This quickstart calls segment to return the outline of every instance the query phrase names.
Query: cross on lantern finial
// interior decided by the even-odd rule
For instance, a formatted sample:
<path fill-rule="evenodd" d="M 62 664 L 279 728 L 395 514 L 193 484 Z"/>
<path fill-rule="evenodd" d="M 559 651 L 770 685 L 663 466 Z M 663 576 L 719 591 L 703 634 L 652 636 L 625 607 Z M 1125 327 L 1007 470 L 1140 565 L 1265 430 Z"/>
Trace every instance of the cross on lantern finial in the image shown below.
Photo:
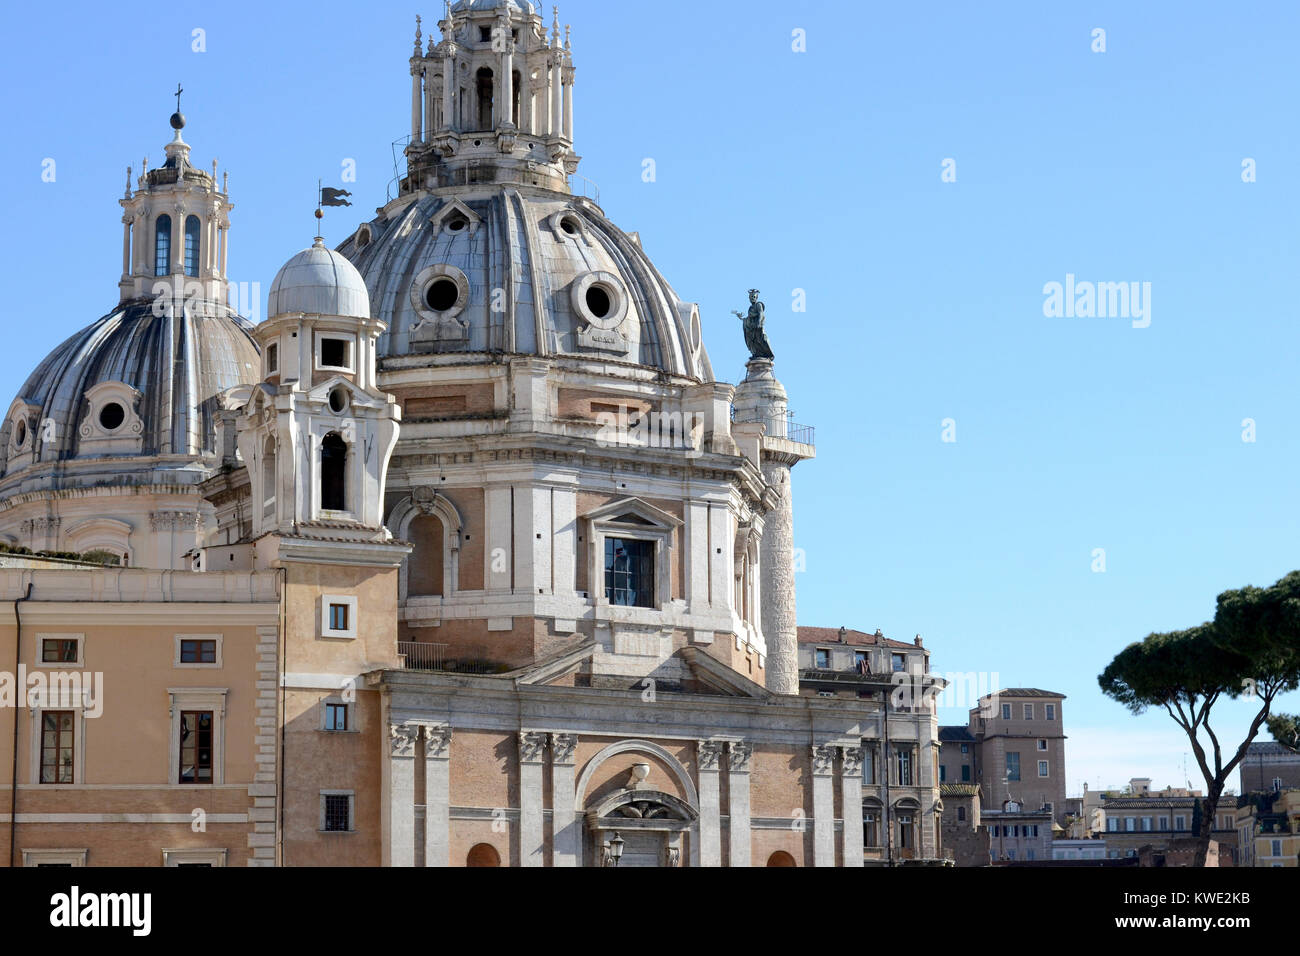
<path fill-rule="evenodd" d="M 178 81 L 178 86 L 175 94 L 177 101 L 177 105 L 176 112 L 179 113 L 180 111 L 180 97 L 183 89 L 180 83 Z"/>

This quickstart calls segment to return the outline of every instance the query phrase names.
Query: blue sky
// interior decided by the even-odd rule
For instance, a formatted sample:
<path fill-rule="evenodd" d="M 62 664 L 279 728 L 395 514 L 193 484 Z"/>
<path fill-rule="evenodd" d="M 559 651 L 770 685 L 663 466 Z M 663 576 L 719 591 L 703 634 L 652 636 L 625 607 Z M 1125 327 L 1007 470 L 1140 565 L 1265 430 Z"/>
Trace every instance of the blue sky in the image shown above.
<path fill-rule="evenodd" d="M 751 285 L 763 289 L 770 336 L 797 420 L 817 426 L 818 458 L 796 469 L 796 543 L 807 555 L 798 593 L 800 622 L 923 636 L 938 672 L 995 672 L 1002 686 L 1039 686 L 1065 693 L 1069 791 L 1150 775 L 1157 786 L 1182 783 L 1185 740 L 1163 713 L 1135 719 L 1099 693 L 1095 677 L 1126 642 L 1207 619 L 1222 589 L 1271 582 L 1300 565 L 1300 516 L 1292 506 L 1300 448 L 1296 397 L 1298 86 L 1293 46 L 1300 19 L 1294 4 L 1266 1 L 1241 10 L 1214 3 L 624 4 L 566 1 L 561 20 L 573 23 L 577 149 L 611 219 L 632 231 L 682 296 L 699 302 L 716 374 L 734 383 L 743 374 L 744 348 L 735 317 Z M 337 185 L 344 162 L 355 160 L 354 207 L 327 211 L 325 238 L 336 244 L 383 201 L 393 170 L 391 142 L 409 132 L 409 55 L 415 11 L 434 22 L 442 5 L 256 4 L 152 6 L 145 16 L 95 4 L 11 9 L 0 75 L 9 90 L 0 180 L 6 217 L 0 255 L 10 311 L 0 373 L 11 394 L 51 347 L 116 303 L 125 165 L 159 164 L 178 79 L 195 163 L 229 169 L 233 201 L 230 274 L 266 289 L 280 263 L 311 242 L 316 179 Z M 1118 318 L 1045 318 L 1043 287 L 1072 273 L 1080 281 L 1151 283 L 1149 328 Z M 1248 705 L 1221 705 L 1224 737 L 1245 729 Z M 1257 182 L 1242 183 L 1243 159 L 1255 160 Z M 1094 28 L 1106 30 L 1106 52 L 1092 52 Z M 942 420 L 954 420 L 956 442 L 941 442 Z M 1106 572 L 1093 572 L 1093 549 L 1105 549 Z M 792 51 L 792 31 L 806 31 L 806 52 Z M 944 160 L 955 161 L 956 182 L 940 181 Z M 1241 441 L 1245 418 L 1255 420 L 1256 442 Z M 55 160 L 55 182 L 41 181 L 44 159 Z M 203 29 L 206 52 L 193 52 L 193 30 Z M 655 160 L 655 181 L 642 180 L 644 159 Z M 807 311 L 793 311 L 795 290 L 805 290 Z M 940 712 L 943 722 L 964 721 L 963 709 Z"/>

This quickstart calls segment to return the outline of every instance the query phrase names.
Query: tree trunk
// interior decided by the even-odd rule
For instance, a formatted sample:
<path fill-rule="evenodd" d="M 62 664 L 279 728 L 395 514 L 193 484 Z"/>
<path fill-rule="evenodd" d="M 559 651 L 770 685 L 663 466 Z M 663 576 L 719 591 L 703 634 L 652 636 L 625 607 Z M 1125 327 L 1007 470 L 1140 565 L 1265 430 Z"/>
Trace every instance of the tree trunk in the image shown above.
<path fill-rule="evenodd" d="M 1197 834 L 1198 843 L 1194 857 L 1193 866 L 1200 868 L 1205 867 L 1208 854 L 1208 848 L 1217 814 L 1217 808 L 1223 789 L 1223 784 L 1217 782 L 1211 785 L 1208 795 L 1203 799 L 1201 808 L 1202 812 Z"/>

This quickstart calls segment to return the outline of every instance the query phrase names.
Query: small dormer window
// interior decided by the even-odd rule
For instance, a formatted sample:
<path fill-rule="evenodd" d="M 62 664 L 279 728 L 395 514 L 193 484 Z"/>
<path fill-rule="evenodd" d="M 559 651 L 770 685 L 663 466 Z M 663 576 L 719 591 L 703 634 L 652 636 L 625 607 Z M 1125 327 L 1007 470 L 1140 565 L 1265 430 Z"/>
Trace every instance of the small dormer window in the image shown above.
<path fill-rule="evenodd" d="M 332 369 L 344 371 L 352 371 L 352 338 L 322 334 L 317 338 L 317 365 L 323 369 Z"/>
<path fill-rule="evenodd" d="M 125 411 L 122 405 L 116 402 L 109 402 L 102 406 L 99 415 L 100 425 L 107 431 L 114 431 L 120 427 L 125 419 Z"/>
<path fill-rule="evenodd" d="M 279 371 L 278 358 L 278 343 L 273 343 L 267 346 L 266 358 L 267 374 L 274 374 Z"/>

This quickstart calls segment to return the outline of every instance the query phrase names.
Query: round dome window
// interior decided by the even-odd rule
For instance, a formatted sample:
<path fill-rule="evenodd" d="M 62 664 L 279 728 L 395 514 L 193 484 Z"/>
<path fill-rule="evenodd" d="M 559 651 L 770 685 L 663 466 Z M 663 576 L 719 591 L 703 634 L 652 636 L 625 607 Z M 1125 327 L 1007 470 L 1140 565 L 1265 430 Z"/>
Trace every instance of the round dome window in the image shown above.
<path fill-rule="evenodd" d="M 572 217 L 566 216 L 560 222 L 561 227 L 565 233 L 572 235 L 577 234 L 579 230 L 578 222 Z"/>
<path fill-rule="evenodd" d="M 329 392 L 328 399 L 329 406 L 334 413 L 341 413 L 347 408 L 348 402 L 348 391 L 342 387 L 336 387 Z"/>
<path fill-rule="evenodd" d="M 468 226 L 468 222 L 464 217 L 458 216 L 447 222 L 447 230 L 454 232 L 458 232 L 463 230 Z"/>
<path fill-rule="evenodd" d="M 122 406 L 116 402 L 109 402 L 102 407 L 99 414 L 99 423 L 105 430 L 112 431 L 120 427 L 125 419 L 125 412 Z"/>
<path fill-rule="evenodd" d="M 606 289 L 598 285 L 591 285 L 585 293 L 585 302 L 592 315 L 599 319 L 603 318 L 611 312 L 612 305 L 609 293 Z"/>
<path fill-rule="evenodd" d="M 19 419 L 16 424 L 15 437 L 15 443 L 17 447 L 21 448 L 25 443 L 27 436 L 27 426 L 25 420 Z"/>
<path fill-rule="evenodd" d="M 455 307 L 460 299 L 460 291 L 455 281 L 448 277 L 441 277 L 430 283 L 425 292 L 425 301 L 428 307 L 437 312 L 445 312 Z"/>

